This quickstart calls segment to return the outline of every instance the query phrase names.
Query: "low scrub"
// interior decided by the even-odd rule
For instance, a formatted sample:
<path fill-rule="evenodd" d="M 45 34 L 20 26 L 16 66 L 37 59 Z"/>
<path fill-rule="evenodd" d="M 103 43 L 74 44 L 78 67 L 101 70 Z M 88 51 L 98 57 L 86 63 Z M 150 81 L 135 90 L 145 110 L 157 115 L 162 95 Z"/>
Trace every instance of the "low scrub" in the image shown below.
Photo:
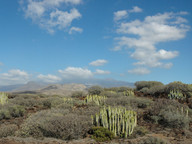
<path fill-rule="evenodd" d="M 187 106 L 183 105 L 178 102 L 174 100 L 166 100 L 162 99 L 157 101 L 156 101 L 152 107 L 149 111 L 146 118 L 151 120 L 155 123 L 158 123 L 166 127 L 175 128 L 187 129 L 189 126 L 189 124 L 191 119 L 189 115 L 189 109 Z"/>
<path fill-rule="evenodd" d="M 165 140 L 161 139 L 162 138 L 153 137 L 149 137 L 145 139 L 144 140 L 139 142 L 139 144 L 171 144 Z"/>
<path fill-rule="evenodd" d="M 39 137 L 51 137 L 66 140 L 76 139 L 85 137 L 86 134 L 91 127 L 91 119 L 88 117 L 84 115 L 79 115 L 71 113 L 70 114 L 68 110 L 58 109 L 55 109 L 51 110 L 46 110 L 38 112 L 35 114 L 30 116 L 21 127 L 20 132 L 19 130 L 18 135 L 25 137 L 29 137 L 30 136 L 38 138 Z"/>
<path fill-rule="evenodd" d="M 24 115 L 25 111 L 24 107 L 17 105 L 12 105 L 8 104 L 10 105 L 5 105 L 1 107 L 0 108 L 1 108 L 0 111 L 0 120 L 4 119 L 8 119 L 16 117 L 22 117 Z"/>
<path fill-rule="evenodd" d="M 10 124 L 8 125 L 1 125 L 0 128 L 0 138 L 10 136 L 14 136 L 15 131 L 17 131 L 18 127 L 18 126 L 14 124 Z"/>
<path fill-rule="evenodd" d="M 93 127 L 89 132 L 89 134 L 91 134 L 93 139 L 94 139 L 99 142 L 109 141 L 113 139 L 114 137 L 114 133 L 110 131 L 106 128 L 102 127 Z"/>

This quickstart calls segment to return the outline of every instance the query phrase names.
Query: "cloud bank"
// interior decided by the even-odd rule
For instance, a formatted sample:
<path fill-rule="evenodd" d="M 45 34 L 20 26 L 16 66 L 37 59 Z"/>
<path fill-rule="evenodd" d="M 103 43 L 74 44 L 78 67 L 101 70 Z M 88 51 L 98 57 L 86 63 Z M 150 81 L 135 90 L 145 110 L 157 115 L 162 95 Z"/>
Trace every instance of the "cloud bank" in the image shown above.
<path fill-rule="evenodd" d="M 108 61 L 103 59 L 100 59 L 93 61 L 90 63 L 89 64 L 89 65 L 94 66 L 101 66 L 105 65 Z"/>
<path fill-rule="evenodd" d="M 26 18 L 32 19 L 33 22 L 38 25 L 42 28 L 47 30 L 49 33 L 53 33 L 57 30 L 63 30 L 68 31 L 69 28 L 74 20 L 80 19 L 82 15 L 81 14 L 75 7 L 76 6 L 82 3 L 82 0 L 40 0 L 38 1 L 34 0 L 30 0 L 26 1 L 20 0 L 20 3 L 23 10 Z M 66 9 L 64 10 L 63 11 L 63 6 Z M 67 7 L 70 10 L 66 10 Z"/>
<path fill-rule="evenodd" d="M 182 17 L 185 13 L 178 13 L 168 12 L 170 13 L 157 14 L 153 16 L 149 16 L 145 17 L 143 21 L 137 19 L 132 21 L 119 23 L 119 24 L 116 30 L 117 35 L 118 34 L 122 36 L 114 38 L 116 45 L 113 50 L 117 51 L 125 49 L 130 51 L 130 57 L 138 61 L 132 64 L 138 67 L 138 68 L 129 71 L 129 73 L 138 73 L 139 68 L 142 71 L 144 70 L 139 67 L 144 67 L 145 72 L 140 73 L 148 74 L 147 68 L 155 67 L 166 68 L 171 68 L 173 64 L 170 62 L 163 62 L 163 61 L 172 59 L 178 56 L 180 52 L 172 50 L 158 49 L 157 46 L 159 43 L 179 40 L 185 37 L 187 32 L 190 28 L 187 24 L 187 20 Z M 133 11 L 141 11 L 140 9 L 134 8 Z"/>

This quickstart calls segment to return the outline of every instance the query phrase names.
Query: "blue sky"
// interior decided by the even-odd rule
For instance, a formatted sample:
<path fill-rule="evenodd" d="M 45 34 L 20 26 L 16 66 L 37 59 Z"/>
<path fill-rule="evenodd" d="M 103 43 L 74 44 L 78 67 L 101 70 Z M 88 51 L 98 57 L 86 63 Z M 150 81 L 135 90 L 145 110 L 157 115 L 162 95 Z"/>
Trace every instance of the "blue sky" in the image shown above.
<path fill-rule="evenodd" d="M 192 1 L 190 0 L 133 0 L 13 0 L 0 1 L 0 85 L 20 84 L 30 81 L 40 81 L 54 83 L 58 83 L 64 80 L 75 79 L 89 79 L 96 78 L 121 80 L 131 82 L 146 80 L 153 80 L 168 83 L 174 81 L 181 81 L 185 83 L 191 83 L 192 79 L 191 76 L 192 70 L 191 61 L 192 47 L 191 49 L 192 34 L 191 30 L 192 18 Z"/>

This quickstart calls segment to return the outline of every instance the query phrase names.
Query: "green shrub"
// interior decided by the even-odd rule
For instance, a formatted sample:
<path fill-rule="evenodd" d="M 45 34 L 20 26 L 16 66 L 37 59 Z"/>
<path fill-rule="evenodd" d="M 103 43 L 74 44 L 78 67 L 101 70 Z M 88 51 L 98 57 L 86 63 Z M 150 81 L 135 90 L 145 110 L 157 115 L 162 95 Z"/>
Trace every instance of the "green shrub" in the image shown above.
<path fill-rule="evenodd" d="M 137 126 L 134 131 L 133 136 L 135 134 L 140 136 L 144 136 L 145 135 L 149 132 L 146 128 L 141 126 Z"/>
<path fill-rule="evenodd" d="M 100 95 L 104 90 L 102 87 L 98 86 L 93 86 L 88 89 L 88 94 L 91 95 Z"/>
<path fill-rule="evenodd" d="M 22 117 L 24 115 L 25 111 L 25 109 L 21 106 L 17 105 L 13 105 L 13 106 L 8 107 L 8 110 L 12 117 Z"/>
<path fill-rule="evenodd" d="M 72 93 L 71 96 L 73 98 L 82 98 L 86 96 L 87 94 L 83 91 L 76 91 Z"/>
<path fill-rule="evenodd" d="M 148 88 L 149 89 L 153 87 L 159 86 L 163 86 L 163 83 L 155 81 L 139 81 L 135 83 L 136 89 L 138 91 L 142 90 L 144 88 Z"/>
<path fill-rule="evenodd" d="M 114 137 L 114 133 L 110 131 L 106 128 L 102 127 L 93 127 L 89 132 L 89 134 L 91 134 L 93 139 L 94 139 L 99 142 L 102 142 L 112 140 Z"/>
<path fill-rule="evenodd" d="M 43 107 L 47 108 L 51 108 L 52 104 L 52 101 L 49 99 L 43 99 L 42 101 Z"/>
<path fill-rule="evenodd" d="M 179 91 L 185 95 L 186 95 L 187 98 L 190 98 L 192 95 L 192 87 L 190 85 L 182 83 L 183 82 L 176 81 L 171 83 L 170 83 L 166 85 L 165 90 L 165 91 L 168 95 L 170 92 L 171 91 L 175 90 L 175 89 Z"/>
<path fill-rule="evenodd" d="M 8 124 L 10 125 L 4 125 L 0 126 L 0 138 L 9 136 L 13 136 L 15 132 L 15 130 L 16 132 L 18 128 L 17 125 L 13 124 Z"/>
<path fill-rule="evenodd" d="M 0 120 L 5 119 L 9 119 L 13 117 L 22 117 L 24 115 L 25 111 L 25 110 L 22 106 L 16 105 L 6 105 L 2 107 L 0 107 L 1 108 L 0 111 Z"/>

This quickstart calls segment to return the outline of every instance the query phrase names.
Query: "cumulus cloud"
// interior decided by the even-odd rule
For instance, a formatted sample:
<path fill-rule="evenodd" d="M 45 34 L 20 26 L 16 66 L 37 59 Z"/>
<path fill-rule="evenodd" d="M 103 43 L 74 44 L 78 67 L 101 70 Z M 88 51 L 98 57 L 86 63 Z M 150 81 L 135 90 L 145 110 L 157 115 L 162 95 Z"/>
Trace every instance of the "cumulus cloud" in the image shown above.
<path fill-rule="evenodd" d="M 36 77 L 39 79 L 45 82 L 52 83 L 56 83 L 62 80 L 60 77 L 53 75 L 50 74 L 46 75 L 40 74 Z"/>
<path fill-rule="evenodd" d="M 102 66 L 108 62 L 108 61 L 103 59 L 99 59 L 95 61 L 93 61 L 90 63 L 89 64 L 89 65 L 94 66 Z"/>
<path fill-rule="evenodd" d="M 122 10 L 120 11 L 114 12 L 114 21 L 118 21 L 127 17 L 128 17 L 128 12 L 126 10 Z"/>
<path fill-rule="evenodd" d="M 97 68 L 95 74 L 101 75 L 110 74 L 111 72 L 110 71 L 106 71 L 98 69 Z"/>
<path fill-rule="evenodd" d="M 138 13 L 144 11 L 142 9 L 137 6 L 135 6 L 130 10 L 129 11 L 129 12 L 134 13 Z"/>
<path fill-rule="evenodd" d="M 141 75 L 149 74 L 150 72 L 151 71 L 146 68 L 134 68 L 136 69 L 128 70 L 128 73 L 132 74 Z"/>
<path fill-rule="evenodd" d="M 63 70 L 59 70 L 58 72 L 62 75 L 63 78 L 68 79 L 85 79 L 93 77 L 93 73 L 89 70 L 85 68 L 77 67 L 67 67 L 67 68 Z"/>
<path fill-rule="evenodd" d="M 23 84 L 27 82 L 28 82 L 29 78 L 30 80 L 30 75 L 26 72 L 19 69 L 14 69 L 10 70 L 6 73 L 0 73 L 0 80 L 2 85 L 8 85 L 19 84 Z"/>
<path fill-rule="evenodd" d="M 126 19 L 128 17 L 129 13 L 137 13 L 142 12 L 142 9 L 137 6 L 135 6 L 130 10 L 121 10 L 114 12 L 114 21 L 117 22 L 123 19 Z"/>
<path fill-rule="evenodd" d="M 69 31 L 69 34 L 72 34 L 76 32 L 81 33 L 83 32 L 83 29 L 81 28 L 75 27 L 71 27 Z"/>
<path fill-rule="evenodd" d="M 139 62 L 134 63 L 134 65 L 153 67 L 169 68 L 174 64 L 170 63 L 163 63 L 162 60 L 166 60 L 175 58 L 179 55 L 179 51 L 170 51 L 163 49 L 158 50 L 156 47 L 157 44 L 164 42 L 180 40 L 186 36 L 186 32 L 189 31 L 189 27 L 190 26 L 186 25 L 187 20 L 185 18 L 181 17 L 181 13 L 174 13 L 170 12 L 170 13 L 157 14 L 153 16 L 148 16 L 142 21 L 138 20 L 138 19 L 133 21 L 120 23 L 117 29 L 116 30 L 117 33 L 123 35 L 123 36 L 115 38 L 116 44 L 114 50 L 131 49 L 135 50 L 134 51 L 130 53 L 131 58 L 135 59 Z"/>
<path fill-rule="evenodd" d="M 69 5 L 77 5 L 81 3 L 83 1 L 81 0 L 38 0 L 40 1 L 33 0 L 29 0 L 25 2 L 20 2 L 21 5 L 25 13 L 25 17 L 28 18 L 32 19 L 34 23 L 38 24 L 41 27 L 45 29 L 50 33 L 54 33 L 56 29 L 57 30 L 67 29 L 71 24 L 73 20 L 81 18 L 81 15 L 79 11 L 75 8 L 73 8 L 68 11 L 65 10 L 64 12 L 61 7 L 63 5 L 65 5 L 67 7 Z"/>

